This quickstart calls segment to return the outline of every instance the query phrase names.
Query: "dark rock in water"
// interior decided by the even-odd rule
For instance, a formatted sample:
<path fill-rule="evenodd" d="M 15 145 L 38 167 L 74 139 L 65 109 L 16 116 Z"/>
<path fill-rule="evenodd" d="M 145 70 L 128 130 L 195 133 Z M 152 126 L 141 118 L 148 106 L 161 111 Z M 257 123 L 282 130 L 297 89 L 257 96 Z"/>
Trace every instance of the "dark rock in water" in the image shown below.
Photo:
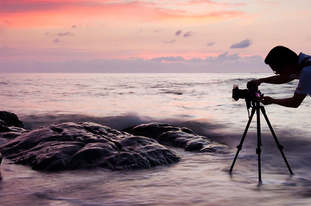
<path fill-rule="evenodd" d="M 17 116 L 13 113 L 5 111 L 0 111 L 0 133 L 1 131 L 1 126 L 12 126 L 24 128 L 24 126 L 22 122 L 22 121 L 19 120 Z M 6 132 L 5 130 L 4 132 Z"/>
<path fill-rule="evenodd" d="M 2 162 L 2 154 L 0 152 L 0 166 Z M 1 172 L 0 170 L 0 181 L 2 181 L 2 177 Z"/>
<path fill-rule="evenodd" d="M 143 124 L 127 128 L 123 130 L 134 135 L 139 135 L 148 137 L 152 138 L 156 140 L 161 144 L 167 144 L 165 145 L 175 146 L 183 148 L 187 151 L 195 151 L 206 152 L 215 151 L 219 149 L 223 149 L 227 148 L 227 146 L 211 140 L 207 137 L 198 135 L 188 128 L 182 127 L 177 127 L 172 125 L 159 123 L 151 123 L 147 124 Z"/>
<path fill-rule="evenodd" d="M 8 112 L 4 111 L 0 111 L 0 138 L 14 138 L 26 132 L 28 132 L 28 130 L 25 130 L 24 127 L 23 123 L 21 122 L 15 114 Z"/>
<path fill-rule="evenodd" d="M 100 167 L 116 170 L 136 168 L 148 168 L 152 166 L 165 165 L 173 163 L 177 163 L 180 159 L 173 151 L 160 144 L 155 140 L 147 137 L 133 135 L 128 133 L 115 130 L 108 127 L 93 123 L 64 123 L 41 128 L 21 135 L 12 140 L 8 143 L 0 147 L 3 156 L 17 163 L 28 165 L 37 170 L 54 171 L 69 169 Z"/>
<path fill-rule="evenodd" d="M 12 139 L 16 137 L 21 135 L 21 134 L 29 132 L 28 130 L 18 127 L 12 126 L 8 127 L 6 127 L 7 132 L 0 132 L 0 138 Z"/>

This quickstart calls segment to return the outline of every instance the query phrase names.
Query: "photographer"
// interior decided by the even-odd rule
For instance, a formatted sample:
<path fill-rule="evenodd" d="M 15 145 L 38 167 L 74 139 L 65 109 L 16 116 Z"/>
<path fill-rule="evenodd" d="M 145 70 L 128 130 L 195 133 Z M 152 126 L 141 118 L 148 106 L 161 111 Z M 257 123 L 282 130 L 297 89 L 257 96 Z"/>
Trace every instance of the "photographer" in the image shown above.
<path fill-rule="evenodd" d="M 311 56 L 301 53 L 298 55 L 291 50 L 283 46 L 276 46 L 270 51 L 265 59 L 265 63 L 268 64 L 276 75 L 270 77 L 257 79 L 248 82 L 247 85 L 248 88 L 254 87 L 258 90 L 258 86 L 262 83 L 281 84 L 289 82 L 295 79 L 299 79 L 299 83 L 292 98 L 277 99 L 267 96 L 257 99 L 265 105 L 272 104 L 277 104 L 282 106 L 289 107 L 297 108 L 305 98 L 307 94 L 311 94 Z"/>

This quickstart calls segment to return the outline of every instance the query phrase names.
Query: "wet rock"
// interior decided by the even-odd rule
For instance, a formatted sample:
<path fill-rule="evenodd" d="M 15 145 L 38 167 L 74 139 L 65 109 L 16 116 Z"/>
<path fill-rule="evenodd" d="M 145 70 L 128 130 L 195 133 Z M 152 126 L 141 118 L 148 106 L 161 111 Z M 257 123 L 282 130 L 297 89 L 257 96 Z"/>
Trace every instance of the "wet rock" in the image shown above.
<path fill-rule="evenodd" d="M 183 127 L 179 127 L 167 124 L 159 123 L 151 123 L 147 124 L 143 124 L 131 127 L 125 129 L 123 130 L 135 135 L 139 135 L 148 137 L 152 138 L 156 140 L 161 144 L 163 144 L 183 148 L 187 151 L 191 151 L 208 152 L 215 151 L 228 148 L 227 146 L 211 140 L 207 137 L 198 135 L 194 133 L 191 129 Z"/>
<path fill-rule="evenodd" d="M 24 133 L 29 132 L 29 131 L 24 129 L 24 125 L 23 124 L 14 113 L 12 113 L 4 111 L 0 111 L 0 138 L 6 138 L 11 139 L 16 137 Z M 1 141 L 0 142 L 0 146 L 2 142 L 5 140 L 3 140 Z"/>
<path fill-rule="evenodd" d="M 0 152 L 0 166 L 2 162 L 2 154 Z M 2 177 L 1 172 L 0 170 L 0 181 L 2 181 Z"/>
<path fill-rule="evenodd" d="M 15 163 L 29 165 L 35 170 L 56 171 L 70 169 L 101 167 L 116 170 L 138 168 L 148 168 L 159 165 L 167 165 L 173 163 L 177 163 L 180 159 L 175 152 L 160 144 L 156 140 L 146 137 L 133 135 L 126 132 L 115 130 L 105 126 L 89 122 L 81 123 L 71 123 L 69 122 L 42 128 L 20 135 L 6 144 L 1 146 L 0 150 L 5 158 L 11 159 Z"/>
<path fill-rule="evenodd" d="M 10 139 L 14 139 L 16 137 L 21 135 L 21 134 L 29 132 L 28 130 L 22 128 L 11 126 L 9 127 L 7 127 L 7 132 L 0 132 L 0 138 Z"/>
<path fill-rule="evenodd" d="M 10 126 L 14 126 L 17 127 L 24 128 L 24 126 L 22 122 L 22 121 L 19 120 L 17 116 L 13 113 L 5 111 L 0 111 L 0 130 L 2 125 L 4 127 Z M 1 129 L 0 131 L 1 133 Z"/>

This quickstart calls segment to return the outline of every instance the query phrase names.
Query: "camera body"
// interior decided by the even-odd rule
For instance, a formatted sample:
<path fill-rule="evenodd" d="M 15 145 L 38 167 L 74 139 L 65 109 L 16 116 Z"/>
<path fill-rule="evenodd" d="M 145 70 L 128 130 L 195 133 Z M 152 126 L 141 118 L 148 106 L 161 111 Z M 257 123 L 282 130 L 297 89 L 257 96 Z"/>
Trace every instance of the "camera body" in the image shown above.
<path fill-rule="evenodd" d="M 233 85 L 232 96 L 232 98 L 236 101 L 238 101 L 240 99 L 245 99 L 247 106 L 247 108 L 250 108 L 257 100 L 258 102 L 257 98 L 263 97 L 263 94 L 258 90 L 254 87 L 250 87 L 249 89 L 240 89 L 239 90 L 238 85 Z"/>

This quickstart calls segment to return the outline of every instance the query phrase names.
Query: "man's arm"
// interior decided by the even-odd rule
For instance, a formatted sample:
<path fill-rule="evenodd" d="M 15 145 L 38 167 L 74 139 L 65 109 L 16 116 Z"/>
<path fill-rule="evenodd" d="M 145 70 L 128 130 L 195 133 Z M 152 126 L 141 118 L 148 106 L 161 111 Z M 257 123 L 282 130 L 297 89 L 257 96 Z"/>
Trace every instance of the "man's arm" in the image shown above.
<path fill-rule="evenodd" d="M 306 96 L 308 94 L 300 94 L 295 92 L 293 97 L 289 98 L 281 99 L 276 99 L 266 96 L 268 97 L 263 97 L 258 100 L 261 102 L 265 105 L 272 104 L 277 104 L 282 106 L 295 108 L 299 107 L 302 102 Z"/>
<path fill-rule="evenodd" d="M 274 76 L 273 76 L 265 78 L 261 78 L 258 80 L 262 83 L 280 84 L 287 83 L 293 80 L 292 78 L 286 76 L 276 75 Z"/>
<path fill-rule="evenodd" d="M 269 77 L 263 78 L 252 80 L 247 83 L 247 87 L 250 88 L 251 86 L 255 86 L 256 89 L 258 89 L 258 86 L 262 83 L 280 84 L 287 83 L 293 80 L 292 78 L 286 76 L 276 75 L 275 76 L 271 76 Z"/>

